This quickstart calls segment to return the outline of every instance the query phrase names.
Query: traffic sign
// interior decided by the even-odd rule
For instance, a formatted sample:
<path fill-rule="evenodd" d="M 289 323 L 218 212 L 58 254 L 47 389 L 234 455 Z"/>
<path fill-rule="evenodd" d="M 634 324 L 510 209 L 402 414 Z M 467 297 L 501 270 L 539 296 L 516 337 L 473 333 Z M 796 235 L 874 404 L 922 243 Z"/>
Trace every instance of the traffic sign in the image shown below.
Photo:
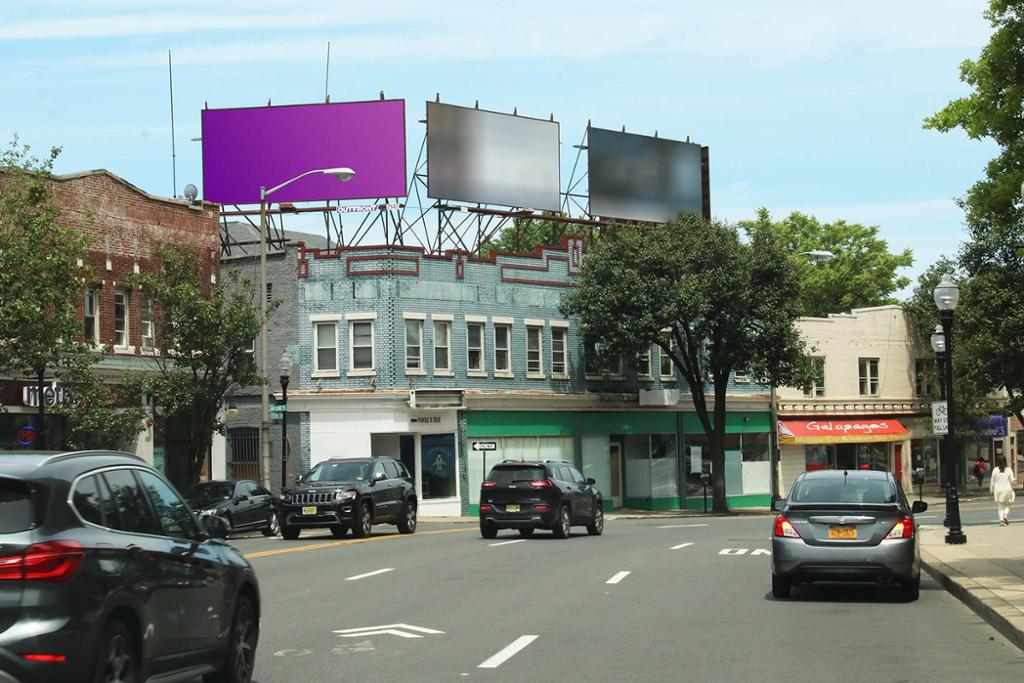
<path fill-rule="evenodd" d="M 286 410 L 287 406 L 283 404 L 278 404 L 269 406 L 269 414 L 271 419 L 277 420 L 282 419 Z"/>
<path fill-rule="evenodd" d="M 497 451 L 497 442 L 493 441 L 476 441 L 472 443 L 471 449 L 474 451 Z"/>
<path fill-rule="evenodd" d="M 944 435 L 948 434 L 948 404 L 944 401 L 937 401 L 932 403 L 932 433 L 935 435 Z"/>

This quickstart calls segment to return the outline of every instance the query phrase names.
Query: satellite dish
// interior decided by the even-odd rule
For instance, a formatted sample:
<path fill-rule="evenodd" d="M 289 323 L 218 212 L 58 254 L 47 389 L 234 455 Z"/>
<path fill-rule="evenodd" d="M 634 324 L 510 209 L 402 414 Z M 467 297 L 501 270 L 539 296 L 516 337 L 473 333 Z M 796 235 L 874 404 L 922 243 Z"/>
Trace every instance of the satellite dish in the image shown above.
<path fill-rule="evenodd" d="M 184 188 L 184 195 L 186 199 L 190 202 L 195 201 L 198 195 L 198 191 L 197 187 L 193 184 L 187 184 Z"/>

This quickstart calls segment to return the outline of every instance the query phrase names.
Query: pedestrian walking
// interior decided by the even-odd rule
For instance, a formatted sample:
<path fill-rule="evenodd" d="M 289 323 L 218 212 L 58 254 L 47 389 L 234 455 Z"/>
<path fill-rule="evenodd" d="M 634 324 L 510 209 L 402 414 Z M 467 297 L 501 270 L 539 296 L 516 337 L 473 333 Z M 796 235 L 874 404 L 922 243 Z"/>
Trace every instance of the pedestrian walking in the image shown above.
<path fill-rule="evenodd" d="M 986 473 L 986 462 L 984 458 L 979 455 L 972 470 L 973 476 L 978 480 L 978 489 L 982 490 L 983 480 Z"/>
<path fill-rule="evenodd" d="M 996 459 L 996 464 L 991 474 L 990 481 L 990 490 L 997 505 L 1000 526 L 1005 526 L 1009 524 L 1008 516 L 1011 503 L 1015 500 L 1015 493 L 1013 487 L 1013 473 L 1006 465 L 1005 459 L 1001 457 Z"/>

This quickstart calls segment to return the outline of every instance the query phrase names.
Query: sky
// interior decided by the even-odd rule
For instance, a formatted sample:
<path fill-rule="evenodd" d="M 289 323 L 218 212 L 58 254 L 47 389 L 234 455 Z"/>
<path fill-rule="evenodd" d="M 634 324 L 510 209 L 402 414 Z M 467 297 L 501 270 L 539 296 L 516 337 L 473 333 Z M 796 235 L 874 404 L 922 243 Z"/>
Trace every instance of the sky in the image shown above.
<path fill-rule="evenodd" d="M 969 90 L 959 79 L 959 63 L 977 56 L 990 34 L 982 0 L 833 1 L 786 0 L 582 2 L 378 0 L 374 2 L 230 0 L 4 0 L 0 5 L 0 139 L 16 135 L 40 154 L 54 145 L 64 148 L 55 168 L 60 174 L 104 167 L 152 194 L 173 195 L 167 53 L 173 56 L 177 193 L 188 183 L 201 184 L 200 109 L 315 102 L 324 100 L 327 43 L 331 42 L 330 101 L 375 99 L 382 89 L 388 98 L 405 98 L 410 165 L 422 141 L 425 101 L 439 94 L 443 102 L 546 118 L 552 113 L 561 126 L 563 181 L 567 179 L 587 124 L 697 142 L 710 147 L 712 213 L 728 221 L 749 218 L 763 205 L 777 218 L 798 210 L 828 221 L 842 219 L 878 226 L 893 251 L 911 248 L 916 263 L 904 273 L 913 278 L 943 254 L 954 254 L 963 239 L 963 213 L 956 203 L 997 151 L 992 143 L 922 129 L 922 119 Z"/>

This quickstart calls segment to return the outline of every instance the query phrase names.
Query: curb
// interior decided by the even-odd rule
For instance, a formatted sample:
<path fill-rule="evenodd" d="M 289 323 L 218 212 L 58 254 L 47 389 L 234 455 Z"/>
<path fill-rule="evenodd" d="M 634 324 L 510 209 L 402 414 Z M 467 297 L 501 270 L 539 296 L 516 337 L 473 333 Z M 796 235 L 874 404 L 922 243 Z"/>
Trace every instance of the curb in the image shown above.
<path fill-rule="evenodd" d="M 951 594 L 958 599 L 1017 647 L 1024 652 L 1024 632 L 1012 623 L 996 609 L 986 603 L 985 598 L 976 591 L 966 586 L 951 575 L 954 572 L 946 572 L 941 568 L 947 566 L 938 559 L 928 560 L 924 558 L 926 554 L 933 558 L 927 551 L 922 551 L 921 563 L 923 568 Z M 993 595 L 994 598 L 1008 605 L 1004 600 Z"/>

